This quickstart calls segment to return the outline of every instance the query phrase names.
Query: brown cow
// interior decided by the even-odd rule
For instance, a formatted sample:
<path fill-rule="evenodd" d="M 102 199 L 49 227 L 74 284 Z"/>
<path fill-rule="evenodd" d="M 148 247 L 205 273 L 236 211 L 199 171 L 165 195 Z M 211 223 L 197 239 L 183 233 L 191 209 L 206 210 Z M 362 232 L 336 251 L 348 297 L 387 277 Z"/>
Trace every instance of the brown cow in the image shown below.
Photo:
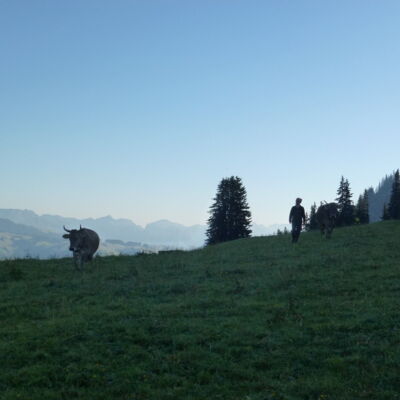
<path fill-rule="evenodd" d="M 338 204 L 333 202 L 329 203 L 322 204 L 318 209 L 316 214 L 316 218 L 320 228 L 321 234 L 326 236 L 326 238 L 330 238 L 334 227 L 336 219 L 338 215 Z"/>
<path fill-rule="evenodd" d="M 64 230 L 69 233 L 63 235 L 63 238 L 70 240 L 70 245 L 69 250 L 73 252 L 73 256 L 75 267 L 78 269 L 82 269 L 84 263 L 92 260 L 94 254 L 97 250 L 99 246 L 100 239 L 97 233 L 90 229 L 80 227 L 80 230 L 67 230 L 64 225 Z"/>

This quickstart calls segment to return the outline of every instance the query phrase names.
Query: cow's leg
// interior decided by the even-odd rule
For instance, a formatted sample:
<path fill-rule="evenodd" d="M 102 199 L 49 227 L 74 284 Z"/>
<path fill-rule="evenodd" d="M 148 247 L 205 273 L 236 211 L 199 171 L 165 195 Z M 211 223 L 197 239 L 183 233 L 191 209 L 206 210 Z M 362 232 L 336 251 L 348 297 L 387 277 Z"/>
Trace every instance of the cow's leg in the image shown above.
<path fill-rule="evenodd" d="M 73 253 L 73 257 L 75 269 L 79 269 L 79 253 L 75 251 Z"/>
<path fill-rule="evenodd" d="M 82 270 L 82 254 L 80 252 L 76 251 L 75 253 L 74 251 L 74 260 L 75 268 L 79 270 Z"/>
<path fill-rule="evenodd" d="M 92 254 L 86 251 L 82 253 L 82 263 L 88 262 L 92 260 Z"/>

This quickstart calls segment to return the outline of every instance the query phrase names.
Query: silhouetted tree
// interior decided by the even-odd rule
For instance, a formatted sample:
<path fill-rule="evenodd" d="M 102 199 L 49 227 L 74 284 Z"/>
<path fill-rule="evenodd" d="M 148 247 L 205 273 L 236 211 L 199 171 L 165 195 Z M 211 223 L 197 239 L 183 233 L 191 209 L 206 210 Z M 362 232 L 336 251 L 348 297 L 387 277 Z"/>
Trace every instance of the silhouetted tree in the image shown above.
<path fill-rule="evenodd" d="M 337 191 L 337 196 L 336 200 L 339 206 L 339 215 L 337 221 L 337 225 L 350 225 L 354 224 L 355 218 L 355 211 L 353 203 L 351 199 L 353 194 L 351 193 L 349 181 L 342 176 L 339 187 Z"/>
<path fill-rule="evenodd" d="M 399 169 L 395 172 L 394 177 L 394 181 L 393 181 L 391 194 L 390 201 L 388 205 L 388 212 L 390 216 L 391 219 L 400 219 L 400 178 Z"/>
<path fill-rule="evenodd" d="M 316 216 L 316 212 L 317 208 L 315 201 L 314 203 L 311 207 L 308 219 L 306 223 L 306 230 L 308 231 L 313 230 L 318 228 L 318 224 Z"/>
<path fill-rule="evenodd" d="M 394 172 L 393 174 L 387 175 L 381 180 L 377 188 L 368 188 L 368 192 L 369 212 L 370 222 L 376 222 L 381 220 L 383 207 L 386 202 L 387 206 L 389 204 L 394 178 Z"/>
<path fill-rule="evenodd" d="M 305 229 L 306 231 L 310 230 L 308 229 L 309 225 L 309 222 L 310 218 L 308 212 L 305 212 L 305 224 L 304 222 Z"/>
<path fill-rule="evenodd" d="M 249 237 L 251 233 L 251 215 L 247 201 L 247 197 L 245 188 L 240 178 L 232 176 L 231 177 L 222 179 L 217 189 L 217 193 L 213 204 L 210 208 L 209 213 L 211 214 L 208 220 L 208 228 L 206 234 L 207 238 L 206 245 L 242 238 Z"/>
<path fill-rule="evenodd" d="M 390 218 L 390 216 L 387 205 L 388 204 L 384 203 L 383 208 L 381 219 L 384 220 L 389 220 Z"/>
<path fill-rule="evenodd" d="M 356 219 L 358 223 L 363 224 L 368 224 L 369 222 L 369 215 L 368 194 L 368 190 L 365 190 L 363 195 L 360 195 L 356 206 Z"/>

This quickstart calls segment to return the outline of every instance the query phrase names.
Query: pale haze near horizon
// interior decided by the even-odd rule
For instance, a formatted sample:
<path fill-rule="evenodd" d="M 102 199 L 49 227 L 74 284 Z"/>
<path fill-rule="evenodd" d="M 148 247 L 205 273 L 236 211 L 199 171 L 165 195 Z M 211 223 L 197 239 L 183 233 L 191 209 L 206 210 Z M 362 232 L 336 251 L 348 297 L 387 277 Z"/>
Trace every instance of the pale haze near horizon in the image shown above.
<path fill-rule="evenodd" d="M 30 209 L 40 214 L 53 214 L 81 218 L 111 215 L 116 218 L 129 218 L 141 226 L 162 218 L 187 225 L 205 224 L 219 181 L 224 177 L 236 175 L 241 177 L 246 188 L 253 221 L 259 224 L 287 223 L 289 209 L 299 195 L 307 211 L 313 202 L 334 200 L 341 175 L 349 179 L 355 200 L 365 188 L 377 185 L 383 176 L 399 168 L 400 78 L 400 3 L 396 1 L 173 1 L 17 1 L 0 1 L 0 111 L 0 164 L 2 187 L 0 208 Z"/>

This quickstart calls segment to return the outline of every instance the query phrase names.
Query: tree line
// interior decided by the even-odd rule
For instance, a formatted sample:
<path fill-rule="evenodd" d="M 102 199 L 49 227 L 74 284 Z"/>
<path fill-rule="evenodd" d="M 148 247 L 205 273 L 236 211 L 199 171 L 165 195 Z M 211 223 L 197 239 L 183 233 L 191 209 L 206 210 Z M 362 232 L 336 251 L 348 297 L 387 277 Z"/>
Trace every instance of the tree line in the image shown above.
<path fill-rule="evenodd" d="M 342 176 L 337 193 L 337 198 L 335 199 L 338 205 L 338 217 L 336 221 L 336 226 L 348 226 L 358 224 L 367 224 L 370 222 L 369 211 L 369 194 L 370 190 L 365 189 L 364 193 L 359 196 L 355 205 L 352 199 L 353 195 L 351 191 L 349 181 Z M 400 174 L 398 169 L 394 174 L 394 176 L 389 203 L 384 203 L 380 218 L 381 220 L 400 219 Z M 307 217 L 306 229 L 311 230 L 319 228 L 316 219 L 317 206 L 315 202 L 311 207 L 310 211 Z"/>
<path fill-rule="evenodd" d="M 206 233 L 206 244 L 209 245 L 251 236 L 251 214 L 249 206 L 247 202 L 247 193 L 242 181 L 238 176 L 230 176 L 232 177 L 222 179 L 218 186 L 216 195 L 214 201 L 209 210 L 208 227 Z M 354 203 L 349 181 L 342 176 L 337 191 L 338 216 L 336 222 L 336 226 L 348 226 L 358 224 L 367 224 L 370 222 L 369 211 L 368 190 L 359 196 L 355 205 Z M 381 217 L 381 220 L 395 219 L 400 219 L 400 174 L 398 169 L 394 174 L 392 188 L 389 202 L 384 204 Z M 310 212 L 306 214 L 306 230 L 313 230 L 318 228 L 317 217 L 317 204 L 314 202 L 311 207 Z M 289 233 L 287 232 L 277 232 L 280 233 Z"/>

